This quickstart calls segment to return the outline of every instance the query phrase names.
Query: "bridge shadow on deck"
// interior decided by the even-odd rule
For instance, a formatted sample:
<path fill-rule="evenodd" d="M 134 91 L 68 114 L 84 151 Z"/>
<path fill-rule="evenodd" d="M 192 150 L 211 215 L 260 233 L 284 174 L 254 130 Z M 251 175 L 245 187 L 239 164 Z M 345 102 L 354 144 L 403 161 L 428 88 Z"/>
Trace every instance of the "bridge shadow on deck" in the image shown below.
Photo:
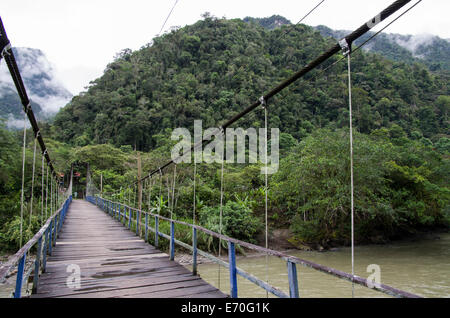
<path fill-rule="evenodd" d="M 158 250 L 137 236 L 97 207 L 85 201 L 74 200 L 70 206 L 63 226 L 51 255 L 47 260 L 46 272 L 40 276 L 37 293 L 30 297 L 35 298 L 61 297 L 92 298 L 126 297 L 139 298 L 223 298 L 228 296 L 193 274 L 181 265 L 169 259 L 169 255 Z M 76 273 L 78 266 L 80 275 L 80 286 L 76 286 Z"/>

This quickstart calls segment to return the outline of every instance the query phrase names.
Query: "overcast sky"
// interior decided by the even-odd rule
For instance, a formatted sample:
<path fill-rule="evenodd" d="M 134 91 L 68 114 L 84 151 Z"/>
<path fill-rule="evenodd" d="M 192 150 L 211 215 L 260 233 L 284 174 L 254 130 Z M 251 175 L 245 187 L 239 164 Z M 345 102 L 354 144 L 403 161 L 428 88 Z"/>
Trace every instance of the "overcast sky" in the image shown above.
<path fill-rule="evenodd" d="M 158 1 L 148 0 L 37 0 L 1 0 L 0 5 L 0 14 L 11 42 L 12 46 L 38 48 L 43 51 L 54 66 L 61 80 L 73 94 L 78 94 L 92 80 L 100 76 L 108 63 L 112 61 L 115 54 L 125 48 L 138 49 L 158 34 L 175 0 Z M 218 17 L 234 18 L 255 17 L 266 17 L 276 14 L 282 15 L 295 23 L 320 1 L 314 0 L 179 0 L 164 29 L 169 30 L 171 26 L 183 26 L 194 23 L 201 18 L 201 14 L 207 11 Z M 354 30 L 393 2 L 395 0 L 326 0 L 304 23 L 312 26 L 323 24 L 335 29 Z M 449 0 L 423 0 L 418 6 L 391 26 L 385 32 L 407 34 L 434 34 L 444 38 L 450 38 Z"/>

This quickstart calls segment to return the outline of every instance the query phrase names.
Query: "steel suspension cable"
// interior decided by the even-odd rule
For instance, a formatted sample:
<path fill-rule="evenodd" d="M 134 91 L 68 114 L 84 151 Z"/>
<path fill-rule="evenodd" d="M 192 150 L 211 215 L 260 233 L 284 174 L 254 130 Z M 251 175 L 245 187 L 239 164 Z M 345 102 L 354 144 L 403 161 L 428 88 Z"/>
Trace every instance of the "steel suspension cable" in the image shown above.
<path fill-rule="evenodd" d="M 176 0 L 173 6 L 164 22 L 158 35 L 160 35 L 164 28 L 173 11 L 179 0 Z"/>
<path fill-rule="evenodd" d="M 51 177 L 50 182 L 50 208 L 51 206 L 50 212 L 50 216 L 54 215 L 53 214 L 53 196 L 54 198 L 53 189 L 53 180 Z"/>
<path fill-rule="evenodd" d="M 43 153 L 42 157 L 41 170 L 42 177 L 41 175 L 41 221 L 40 223 L 41 227 L 42 227 L 44 219 L 44 182 L 45 168 L 44 164 L 45 156 Z"/>
<path fill-rule="evenodd" d="M 224 169 L 225 153 L 226 152 L 222 151 L 221 173 L 221 180 L 220 201 L 220 205 L 219 226 L 219 234 L 222 235 L 223 229 L 223 203 L 224 183 Z M 218 286 L 220 290 L 220 272 L 221 266 L 219 263 L 218 270 L 218 281 L 219 285 Z M 219 260 L 221 256 L 221 249 L 222 241 L 220 237 L 219 240 Z M 222 133 L 225 138 L 224 132 L 223 130 Z"/>
<path fill-rule="evenodd" d="M 326 1 L 324 0 L 322 0 L 312 9 L 303 17 L 292 27 L 288 29 L 283 33 L 281 34 L 280 38 L 283 37 L 289 33 L 295 28 L 292 28 L 300 24 L 301 23 L 310 15 L 320 6 Z"/>
<path fill-rule="evenodd" d="M 36 136 L 34 139 L 34 149 L 33 156 L 32 175 L 31 196 L 30 203 L 30 216 L 29 225 L 31 229 L 32 218 L 33 210 L 34 186 L 35 174 L 36 153 L 37 139 L 37 138 Z"/>
<path fill-rule="evenodd" d="M 267 106 L 265 102 L 263 102 L 264 115 L 265 119 L 265 145 L 264 149 L 265 155 L 265 248 L 268 249 L 268 121 Z M 268 257 L 267 253 L 265 258 L 266 264 L 266 281 L 268 284 Z M 268 292 L 266 289 L 266 298 L 268 298 Z"/>
<path fill-rule="evenodd" d="M 194 160 L 194 176 L 193 193 L 193 223 L 195 226 L 196 222 L 196 183 L 197 167 L 195 157 Z"/>
<path fill-rule="evenodd" d="M 46 190 L 45 207 L 45 212 L 46 220 L 48 217 L 48 194 L 49 186 L 48 188 L 49 172 L 49 166 L 47 165 L 46 182 Z"/>
<path fill-rule="evenodd" d="M 136 185 L 134 186 L 133 195 L 133 207 L 136 208 L 136 197 L 137 193 L 136 189 Z"/>
<path fill-rule="evenodd" d="M 349 110 L 349 127 L 350 157 L 351 187 L 351 256 L 352 278 L 352 298 L 354 298 L 354 285 L 353 278 L 355 274 L 354 265 L 354 164 L 353 159 L 354 155 L 353 148 L 353 125 L 352 120 L 353 122 L 352 113 L 352 94 L 351 71 L 351 49 L 350 47 L 347 55 L 348 63 L 348 76 Z"/>
<path fill-rule="evenodd" d="M 166 179 L 167 193 L 168 197 L 167 195 L 167 208 L 169 211 L 171 203 L 170 202 L 170 189 L 169 176 L 170 175 L 166 174 Z"/>
<path fill-rule="evenodd" d="M 161 200 L 162 194 L 162 178 L 163 178 L 161 169 L 159 169 L 160 175 L 160 185 L 159 189 L 160 189 L 159 193 L 160 191 L 159 196 L 159 200 Z"/>
<path fill-rule="evenodd" d="M 148 210 L 150 213 L 151 207 L 151 197 L 152 183 L 152 179 L 150 179 L 152 178 L 148 179 L 147 187 L 146 187 L 148 190 Z"/>
<path fill-rule="evenodd" d="M 175 163 L 174 168 L 173 185 L 172 193 L 172 197 L 171 212 L 171 219 L 173 219 L 174 206 L 175 202 L 175 192 L 176 176 L 176 169 L 177 165 Z"/>
<path fill-rule="evenodd" d="M 24 184 L 25 174 L 26 146 L 26 114 L 25 112 L 24 123 L 23 143 L 23 147 L 22 168 L 22 177 L 21 198 L 21 209 L 20 230 L 20 248 L 22 247 L 23 233 L 23 224 L 24 204 Z"/>

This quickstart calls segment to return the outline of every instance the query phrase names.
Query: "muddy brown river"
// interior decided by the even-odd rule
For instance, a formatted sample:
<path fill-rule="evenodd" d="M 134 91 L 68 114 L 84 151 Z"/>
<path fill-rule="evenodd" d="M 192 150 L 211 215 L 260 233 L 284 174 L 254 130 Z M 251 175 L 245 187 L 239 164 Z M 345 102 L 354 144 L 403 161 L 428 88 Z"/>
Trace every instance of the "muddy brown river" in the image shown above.
<path fill-rule="evenodd" d="M 368 272 L 368 267 L 375 264 L 380 270 L 380 282 L 393 287 L 425 297 L 439 298 L 450 297 L 450 233 L 434 235 L 434 239 L 424 239 L 412 242 L 398 242 L 386 245 L 356 246 L 355 251 L 355 271 L 356 275 L 366 278 L 373 272 Z M 351 283 L 314 270 L 297 265 L 300 297 L 311 298 L 345 298 L 353 296 Z M 262 256 L 256 257 L 238 257 L 236 266 L 265 281 L 268 276 L 268 283 L 288 293 L 288 282 L 287 267 L 285 262 L 275 257 L 268 257 Z M 343 271 L 351 273 L 350 248 L 342 248 L 332 252 L 311 252 L 295 251 L 288 254 L 307 260 Z M 219 266 L 215 264 L 199 264 L 199 273 L 203 279 L 229 294 L 229 274 L 227 269 L 221 267 L 219 280 Z M 238 297 L 243 298 L 266 298 L 266 291 L 243 278 L 238 275 Z M 391 297 L 355 284 L 355 297 L 363 298 L 376 297 Z M 0 286 L 0 298 L 9 297 L 13 289 L 12 284 Z M 276 297 L 270 294 L 269 297 Z"/>
<path fill-rule="evenodd" d="M 437 234 L 435 238 L 422 240 L 414 242 L 405 242 L 383 245 L 360 246 L 355 248 L 355 274 L 362 277 L 367 278 L 374 272 L 370 271 L 370 265 L 378 265 L 380 270 L 380 277 L 381 283 L 412 293 L 425 297 L 439 298 L 444 297 L 450 297 L 450 234 Z M 297 265 L 299 289 L 300 297 L 311 298 L 343 298 L 352 297 L 352 287 L 351 283 L 314 270 Z M 237 266 L 265 281 L 268 273 L 269 283 L 289 294 L 287 269 L 286 262 L 274 257 L 269 257 L 266 264 L 266 256 L 237 259 Z M 297 251 L 288 253 L 294 256 L 343 271 L 351 274 L 351 257 L 350 248 L 343 248 L 333 252 L 307 252 Z M 238 296 L 245 298 L 266 297 L 266 291 L 238 275 Z M 219 270 L 217 264 L 200 264 L 199 269 L 200 276 L 213 285 L 219 288 Z M 365 298 L 370 297 L 391 297 L 356 284 L 355 289 L 355 297 Z M 222 267 L 220 271 L 220 289 L 229 294 L 229 277 L 228 270 Z M 269 297 L 276 297 L 270 294 Z"/>

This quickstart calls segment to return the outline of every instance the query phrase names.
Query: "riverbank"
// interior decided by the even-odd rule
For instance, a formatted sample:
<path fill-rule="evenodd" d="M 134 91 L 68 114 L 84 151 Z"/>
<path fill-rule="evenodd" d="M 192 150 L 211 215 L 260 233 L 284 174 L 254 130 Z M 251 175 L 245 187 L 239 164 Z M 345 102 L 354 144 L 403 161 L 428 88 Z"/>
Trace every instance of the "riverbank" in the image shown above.
<path fill-rule="evenodd" d="M 315 251 L 321 252 L 336 251 L 342 248 L 350 247 L 348 245 L 342 245 L 336 244 L 331 247 L 326 248 L 317 243 L 313 244 L 309 244 L 297 241 L 294 237 L 293 233 L 288 229 L 276 229 L 269 232 L 268 242 L 269 240 L 269 249 L 281 251 L 286 250 Z M 424 240 L 436 240 L 440 239 L 440 235 L 450 233 L 450 228 L 439 227 L 439 228 L 424 230 L 418 230 L 414 233 L 408 234 L 404 234 L 400 237 L 387 238 L 381 236 L 363 240 L 356 238 L 355 244 L 359 246 L 382 245 L 406 242 L 412 242 Z M 260 246 L 265 246 L 265 238 L 264 234 L 260 234 L 257 238 L 258 244 Z"/>
<path fill-rule="evenodd" d="M 269 237 L 269 249 L 278 251 L 285 254 L 291 255 L 300 252 L 307 252 L 330 253 L 337 252 L 350 247 L 348 246 L 339 246 L 327 249 L 323 248 L 316 249 L 311 246 L 301 244 L 295 245 L 291 243 L 292 233 L 287 229 L 278 229 L 271 231 Z M 387 246 L 397 244 L 402 245 L 417 242 L 435 241 L 440 240 L 442 235 L 447 235 L 450 233 L 450 229 L 444 229 L 443 228 L 430 231 L 426 231 L 418 232 L 409 236 L 393 240 L 387 240 L 377 243 L 356 244 L 359 247 Z M 267 254 L 244 248 L 244 253 L 237 252 L 236 258 L 239 260 L 245 258 L 249 259 L 262 257 Z M 192 265 L 192 253 L 178 253 L 177 251 L 175 258 L 176 261 L 185 266 Z M 197 261 L 198 264 L 211 264 L 215 262 L 198 254 Z M 258 246 L 264 246 L 265 242 L 264 237 L 258 237 Z M 228 257 L 226 251 L 222 255 L 221 259 L 228 262 Z"/>

